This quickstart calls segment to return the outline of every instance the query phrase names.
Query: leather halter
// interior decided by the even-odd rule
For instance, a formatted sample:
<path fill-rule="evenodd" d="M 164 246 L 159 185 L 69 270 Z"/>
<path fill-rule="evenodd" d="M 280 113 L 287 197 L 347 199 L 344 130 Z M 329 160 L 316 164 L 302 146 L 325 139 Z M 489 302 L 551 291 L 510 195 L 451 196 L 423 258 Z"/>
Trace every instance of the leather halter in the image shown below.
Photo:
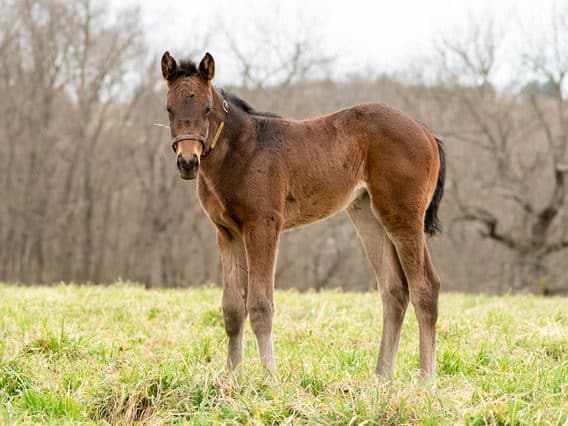
<path fill-rule="evenodd" d="M 202 155 L 204 151 L 205 153 L 205 141 L 206 141 L 205 137 L 199 134 L 181 134 L 183 135 L 179 135 L 172 139 L 172 148 L 177 154 L 177 144 L 182 141 L 187 140 L 193 140 L 198 141 L 201 143 L 202 147 Z"/>
<path fill-rule="evenodd" d="M 200 142 L 202 146 L 202 153 L 199 158 L 204 158 L 214 149 L 224 127 L 224 121 L 221 121 L 218 127 L 210 148 L 206 153 L 205 146 L 206 138 L 202 135 L 196 133 L 192 133 L 179 135 L 172 139 L 172 148 L 177 154 L 177 145 L 180 141 L 189 140 L 194 140 Z M 227 101 L 223 99 L 222 107 L 224 112 L 228 114 L 229 110 Z"/>

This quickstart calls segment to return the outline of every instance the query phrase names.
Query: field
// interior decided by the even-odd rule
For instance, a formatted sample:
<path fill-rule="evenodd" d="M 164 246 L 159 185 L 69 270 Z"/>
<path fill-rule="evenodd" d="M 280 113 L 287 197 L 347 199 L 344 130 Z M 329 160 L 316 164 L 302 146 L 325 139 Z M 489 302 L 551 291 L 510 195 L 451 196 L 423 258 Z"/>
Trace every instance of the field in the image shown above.
<path fill-rule="evenodd" d="M 275 342 L 278 372 L 275 384 L 266 380 L 258 365 L 256 344 L 247 326 L 246 362 L 232 375 L 224 371 L 226 339 L 224 335 L 220 305 L 221 290 L 212 287 L 186 290 L 148 290 L 132 284 L 118 283 L 109 287 L 59 285 L 51 287 L 19 287 L 0 284 L 0 418 L 5 423 L 78 423 L 173 422 L 199 424 L 222 423 L 277 424 L 541 424 L 564 425 L 568 420 L 568 299 L 521 296 L 494 297 L 453 294 L 442 294 L 439 320 L 438 377 L 434 387 L 418 380 L 417 325 L 411 308 L 405 322 L 395 380 L 380 387 L 372 379 L 380 335 L 381 313 L 379 295 L 335 292 L 307 293 L 276 291 Z"/>

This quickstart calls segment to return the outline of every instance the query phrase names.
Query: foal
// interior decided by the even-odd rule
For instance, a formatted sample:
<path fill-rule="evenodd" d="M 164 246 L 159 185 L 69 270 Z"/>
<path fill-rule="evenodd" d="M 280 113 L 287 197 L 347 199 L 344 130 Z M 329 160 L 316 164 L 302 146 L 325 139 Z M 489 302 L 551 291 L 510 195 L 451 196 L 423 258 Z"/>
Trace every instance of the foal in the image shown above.
<path fill-rule="evenodd" d="M 431 261 L 425 241 L 425 233 L 434 234 L 439 230 L 437 211 L 443 192 L 445 164 L 443 146 L 427 128 L 400 112 L 382 104 L 362 104 L 324 116 L 300 121 L 284 119 L 269 113 L 258 113 L 238 97 L 215 89 L 212 83 L 215 70 L 213 57 L 207 52 L 199 64 L 176 60 L 166 51 L 161 60 L 162 73 L 167 85 L 167 102 L 173 149 L 176 153 L 179 172 L 183 179 L 197 179 L 197 192 L 203 209 L 217 229 L 217 242 L 221 256 L 224 276 L 222 304 L 225 328 L 229 338 L 227 368 L 234 369 L 243 358 L 243 330 L 247 313 L 256 336 L 262 364 L 271 372 L 275 372 L 272 334 L 274 273 L 280 232 L 319 220 L 345 209 L 356 229 L 376 277 L 383 303 L 383 327 L 376 373 L 383 380 L 393 374 L 403 319 L 409 300 L 413 304 L 419 326 L 420 342 L 420 367 L 423 374 L 429 377 L 435 374 L 435 329 L 440 281 Z"/>

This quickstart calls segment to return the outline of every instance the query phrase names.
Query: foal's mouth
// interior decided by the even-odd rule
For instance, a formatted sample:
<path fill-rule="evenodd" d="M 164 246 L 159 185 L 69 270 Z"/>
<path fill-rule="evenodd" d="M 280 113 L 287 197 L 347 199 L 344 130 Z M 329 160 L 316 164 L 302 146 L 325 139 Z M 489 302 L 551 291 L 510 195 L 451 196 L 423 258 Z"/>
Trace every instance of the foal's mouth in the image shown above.
<path fill-rule="evenodd" d="M 180 172 L 180 177 L 185 180 L 192 180 L 196 178 L 197 174 L 197 170 L 193 171 L 195 172 Z"/>

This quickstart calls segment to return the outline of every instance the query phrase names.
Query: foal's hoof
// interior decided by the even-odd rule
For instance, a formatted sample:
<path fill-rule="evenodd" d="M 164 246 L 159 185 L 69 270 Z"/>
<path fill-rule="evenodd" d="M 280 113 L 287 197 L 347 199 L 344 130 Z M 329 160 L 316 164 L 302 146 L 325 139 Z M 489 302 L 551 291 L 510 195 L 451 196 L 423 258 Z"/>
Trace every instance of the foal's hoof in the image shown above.
<path fill-rule="evenodd" d="M 265 367 L 264 370 L 264 383 L 268 385 L 273 385 L 277 383 L 276 371 L 275 370 L 271 370 Z"/>
<path fill-rule="evenodd" d="M 433 390 L 436 388 L 436 377 L 435 375 L 427 374 L 423 372 L 421 372 L 420 377 L 420 381 L 423 385 L 423 386 Z"/>
<path fill-rule="evenodd" d="M 385 386 L 392 382 L 392 378 L 394 378 L 390 375 L 386 375 L 376 374 L 376 372 L 373 376 L 373 381 L 375 385 L 381 386 Z"/>

